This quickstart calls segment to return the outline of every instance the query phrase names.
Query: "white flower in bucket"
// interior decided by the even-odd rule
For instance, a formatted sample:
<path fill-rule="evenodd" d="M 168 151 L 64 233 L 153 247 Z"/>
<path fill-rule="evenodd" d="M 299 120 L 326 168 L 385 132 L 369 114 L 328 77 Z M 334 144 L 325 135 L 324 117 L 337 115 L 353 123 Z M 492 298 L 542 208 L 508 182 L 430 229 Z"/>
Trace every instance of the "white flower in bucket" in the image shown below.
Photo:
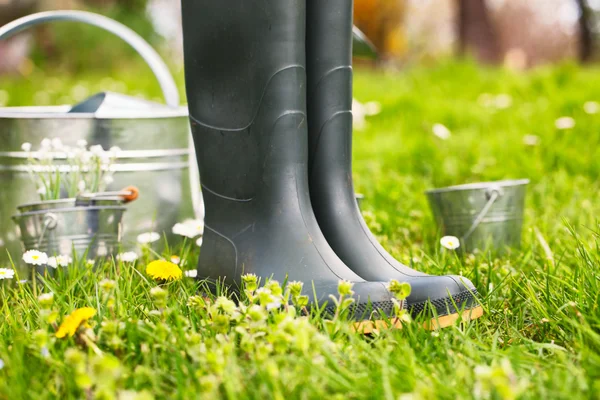
<path fill-rule="evenodd" d="M 453 236 L 444 236 L 440 241 L 441 245 L 445 248 L 449 250 L 455 250 L 459 248 L 460 246 L 460 241 L 457 237 Z"/>
<path fill-rule="evenodd" d="M 63 141 L 59 138 L 55 138 L 51 139 L 51 144 L 52 148 L 56 151 L 62 151 L 66 148 L 62 142 Z"/>
<path fill-rule="evenodd" d="M 114 179 L 112 175 L 105 175 L 103 179 L 105 185 L 107 186 L 113 183 L 114 181 Z"/>
<path fill-rule="evenodd" d="M 93 145 L 88 149 L 86 140 L 78 140 L 75 147 L 71 147 L 63 143 L 61 139 L 57 138 L 50 139 L 46 138 L 42 140 L 38 151 L 31 152 L 31 143 L 23 143 L 22 149 L 28 153 L 29 174 L 32 180 L 40 190 L 37 191 L 42 201 L 60 199 L 62 194 L 66 193 L 66 197 L 73 198 L 84 192 L 94 193 L 103 191 L 112 181 L 112 165 L 121 149 L 114 147 L 105 152 L 101 145 Z M 64 165 L 65 157 L 68 165 Z"/>
<path fill-rule="evenodd" d="M 32 144 L 28 142 L 26 142 L 22 144 L 21 149 L 25 152 L 29 153 L 30 152 L 32 148 Z"/>
<path fill-rule="evenodd" d="M 128 263 L 132 263 L 136 261 L 139 257 L 137 253 L 133 252 L 125 252 L 117 255 L 116 259 L 119 261 Z"/>
<path fill-rule="evenodd" d="M 15 271 L 11 269 L 4 268 L 0 268 L 0 280 L 10 279 L 14 279 L 13 278 L 15 274 Z"/>
<path fill-rule="evenodd" d="M 201 247 L 203 243 L 203 237 L 201 237 L 196 240 L 196 245 L 199 247 Z"/>
<path fill-rule="evenodd" d="M 52 142 L 50 139 L 46 138 L 44 138 L 41 142 L 40 144 L 42 149 L 46 150 L 50 150 L 51 146 L 52 146 Z"/>
<path fill-rule="evenodd" d="M 101 157 L 104 155 L 104 150 L 102 146 L 103 145 L 94 145 L 89 148 L 90 153 L 94 156 Z"/>
<path fill-rule="evenodd" d="M 114 159 L 118 158 L 119 152 L 120 154 L 122 150 L 118 146 L 114 146 L 109 149 L 110 156 Z"/>
<path fill-rule="evenodd" d="M 30 265 L 34 265 L 41 266 L 46 265 L 48 262 L 48 257 L 46 253 L 38 251 L 39 250 L 29 250 L 23 254 L 23 261 L 28 264 Z"/>
<path fill-rule="evenodd" d="M 137 242 L 141 244 L 150 244 L 160 240 L 161 237 L 159 233 L 155 232 L 146 232 L 148 233 L 143 233 L 137 236 Z"/>

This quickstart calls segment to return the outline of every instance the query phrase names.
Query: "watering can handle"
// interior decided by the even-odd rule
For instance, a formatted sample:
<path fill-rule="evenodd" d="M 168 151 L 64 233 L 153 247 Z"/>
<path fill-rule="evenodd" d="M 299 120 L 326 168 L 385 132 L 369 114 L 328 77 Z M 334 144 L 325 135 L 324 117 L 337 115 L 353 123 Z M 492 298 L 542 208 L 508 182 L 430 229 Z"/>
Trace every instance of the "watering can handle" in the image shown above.
<path fill-rule="evenodd" d="M 179 95 L 177 87 L 173 78 L 167 66 L 154 49 L 140 36 L 132 30 L 124 25 L 109 18 L 93 13 L 81 11 L 49 11 L 37 13 L 18 19 L 7 24 L 0 28 L 0 40 L 9 38 L 15 34 L 34 26 L 48 22 L 57 21 L 71 21 L 83 23 L 101 28 L 119 37 L 131 46 L 146 62 L 153 72 L 161 87 L 167 105 L 171 107 L 175 107 L 179 106 Z"/>
<path fill-rule="evenodd" d="M 503 194 L 503 190 L 499 187 L 489 187 L 486 192 L 486 196 L 488 197 L 488 201 L 471 226 L 467 232 L 463 235 L 462 240 L 463 242 L 467 240 L 477 228 L 481 223 L 487 215 L 489 211 L 499 197 L 500 198 Z"/>

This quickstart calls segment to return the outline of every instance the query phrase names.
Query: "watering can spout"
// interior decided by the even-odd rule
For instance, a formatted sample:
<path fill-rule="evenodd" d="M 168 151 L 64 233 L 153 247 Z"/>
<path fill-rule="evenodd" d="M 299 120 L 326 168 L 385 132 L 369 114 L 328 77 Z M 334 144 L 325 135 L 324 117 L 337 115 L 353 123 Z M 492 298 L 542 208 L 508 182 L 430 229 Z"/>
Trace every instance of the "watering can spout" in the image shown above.
<path fill-rule="evenodd" d="M 101 92 L 90 97 L 72 107 L 69 113 L 90 113 L 98 115 L 102 114 L 113 113 L 116 111 L 143 111 L 161 109 L 168 109 L 170 108 L 162 104 L 134 97 L 112 92 Z"/>

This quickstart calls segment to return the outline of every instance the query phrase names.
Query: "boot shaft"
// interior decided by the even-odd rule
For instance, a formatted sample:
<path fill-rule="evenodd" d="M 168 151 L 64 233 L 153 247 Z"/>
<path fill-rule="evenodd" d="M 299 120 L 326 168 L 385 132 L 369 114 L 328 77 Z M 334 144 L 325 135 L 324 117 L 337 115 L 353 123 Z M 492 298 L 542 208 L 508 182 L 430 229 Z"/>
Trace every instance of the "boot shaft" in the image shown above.
<path fill-rule="evenodd" d="M 352 127 L 352 50 L 353 0 L 307 0 L 307 65 L 309 132 L 309 176 L 319 184 L 321 181 L 317 175 L 336 175 L 343 179 L 351 167 Z"/>
<path fill-rule="evenodd" d="M 204 189 L 228 199 L 247 201 L 259 198 L 263 201 L 279 203 L 287 192 L 273 181 L 291 174 L 298 166 L 307 162 L 306 132 L 305 15 L 305 0 L 259 0 L 218 1 L 182 0 L 186 87 L 194 139 Z M 290 119 L 294 120 L 296 133 L 287 135 L 286 140 L 294 143 L 285 143 L 280 135 L 274 138 L 273 131 Z"/>

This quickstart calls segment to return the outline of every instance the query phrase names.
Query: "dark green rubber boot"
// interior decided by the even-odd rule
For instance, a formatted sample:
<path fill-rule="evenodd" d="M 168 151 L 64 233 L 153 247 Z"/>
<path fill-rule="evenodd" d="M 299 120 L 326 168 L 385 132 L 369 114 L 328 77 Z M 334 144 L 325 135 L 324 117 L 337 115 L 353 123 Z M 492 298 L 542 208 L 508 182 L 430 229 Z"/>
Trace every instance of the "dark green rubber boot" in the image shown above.
<path fill-rule="evenodd" d="M 428 304 L 432 304 L 438 316 L 446 316 L 445 321 L 449 322 L 462 311 L 467 310 L 466 316 L 475 317 L 482 314 L 475 301 L 476 290 L 469 280 L 456 276 L 430 276 L 411 269 L 401 264 L 387 253 L 370 232 L 361 216 L 354 194 L 351 163 L 352 151 L 352 23 L 353 7 L 352 0 L 307 0 L 307 66 L 309 145 L 309 172 L 311 199 L 318 223 L 329 244 L 345 264 L 364 279 L 376 281 L 386 281 L 394 279 L 411 283 L 412 292 L 408 300 L 408 306 L 414 316 L 420 314 Z"/>
<path fill-rule="evenodd" d="M 306 110 L 305 32 L 306 0 L 237 0 L 233 1 L 183 0 L 183 19 L 186 83 L 192 129 L 199 165 L 206 210 L 206 228 L 198 269 L 199 279 L 223 280 L 235 289 L 244 274 L 253 273 L 264 279 L 303 281 L 305 293 L 313 301 L 325 302 L 329 295 L 336 295 L 339 280 L 353 281 L 356 301 L 355 317 L 365 315 L 371 309 L 390 315 L 393 308 L 390 294 L 383 282 L 367 282 L 354 273 L 338 258 L 322 235 L 311 207 L 307 173 L 308 141 Z"/>

